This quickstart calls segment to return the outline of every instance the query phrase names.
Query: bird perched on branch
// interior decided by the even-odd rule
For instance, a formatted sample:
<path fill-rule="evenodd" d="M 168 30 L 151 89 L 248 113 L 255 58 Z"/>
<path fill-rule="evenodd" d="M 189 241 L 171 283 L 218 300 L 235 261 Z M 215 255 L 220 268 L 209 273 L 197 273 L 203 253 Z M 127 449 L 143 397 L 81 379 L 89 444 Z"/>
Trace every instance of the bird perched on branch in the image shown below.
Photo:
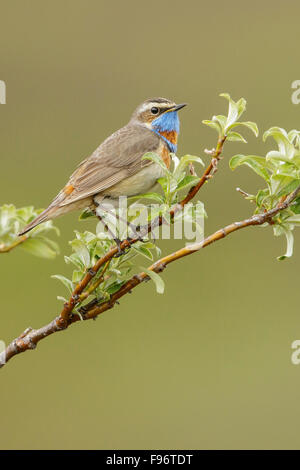
<path fill-rule="evenodd" d="M 187 104 L 177 104 L 165 98 L 153 98 L 147 100 L 137 107 L 127 125 L 117 131 L 109 137 L 86 159 L 76 169 L 65 186 L 46 209 L 18 234 L 23 235 L 39 224 L 77 209 L 90 208 L 93 212 L 106 199 L 115 204 L 121 196 L 132 196 L 144 193 L 150 190 L 163 175 L 163 170 L 158 164 L 148 160 L 142 160 L 144 153 L 154 152 L 161 156 L 167 167 L 169 168 L 171 159 L 170 153 L 176 153 L 179 130 L 178 111 Z"/>

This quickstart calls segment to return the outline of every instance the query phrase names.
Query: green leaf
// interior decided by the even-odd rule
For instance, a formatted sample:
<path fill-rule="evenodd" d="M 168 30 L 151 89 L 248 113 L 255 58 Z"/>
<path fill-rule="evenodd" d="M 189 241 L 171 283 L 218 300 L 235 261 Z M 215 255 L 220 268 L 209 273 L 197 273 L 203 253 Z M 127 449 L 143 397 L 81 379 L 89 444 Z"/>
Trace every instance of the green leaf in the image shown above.
<path fill-rule="evenodd" d="M 285 195 L 289 194 L 293 191 L 299 186 L 300 182 L 300 180 L 293 180 L 283 187 L 277 194 L 278 197 L 281 197 Z"/>
<path fill-rule="evenodd" d="M 151 270 L 144 268 L 140 268 L 143 269 L 146 274 L 152 279 L 155 284 L 157 293 L 162 294 L 164 293 L 164 289 L 165 285 L 163 279 L 155 272 Z"/>
<path fill-rule="evenodd" d="M 239 117 L 243 114 L 246 109 L 246 105 L 247 103 L 245 99 L 244 98 L 240 98 L 237 103 L 238 113 L 238 117 Z"/>
<path fill-rule="evenodd" d="M 144 247 L 154 251 L 157 257 L 159 257 L 161 254 L 161 249 L 153 242 L 149 240 L 148 242 L 143 242 L 143 245 Z"/>
<path fill-rule="evenodd" d="M 213 116 L 213 122 L 215 122 L 219 123 L 220 126 L 223 131 L 226 125 L 227 119 L 228 118 L 223 115 L 215 115 L 217 116 Z"/>
<path fill-rule="evenodd" d="M 168 178 L 166 178 L 162 177 L 157 180 L 157 181 L 160 185 L 162 187 L 163 191 L 166 196 L 168 195 L 169 186 L 169 182 Z"/>
<path fill-rule="evenodd" d="M 35 210 L 33 206 L 18 208 L 11 204 L 5 204 L 0 207 L 0 243 L 6 245 L 10 245 L 18 241 L 18 233 L 24 226 L 32 221 L 42 210 Z M 20 244 L 20 247 L 36 256 L 51 259 L 53 259 L 59 251 L 58 244 L 43 235 L 43 234 L 53 229 L 58 235 L 59 233 L 58 229 L 53 225 L 52 220 L 41 224 L 30 231 L 27 236 L 28 237 L 27 241 Z"/>
<path fill-rule="evenodd" d="M 224 116 L 222 115 L 212 116 L 212 122 L 219 127 L 219 136 L 224 135 L 225 131 L 225 129 L 227 118 Z"/>
<path fill-rule="evenodd" d="M 270 179 L 269 173 L 266 169 L 266 162 L 265 158 L 257 156 L 246 156 L 239 154 L 232 157 L 229 163 L 230 168 L 233 170 L 235 169 L 239 166 L 243 165 L 243 164 L 248 166 L 256 172 L 256 173 L 267 181 L 271 180 Z"/>
<path fill-rule="evenodd" d="M 289 140 L 287 132 L 283 129 L 278 127 L 273 127 L 269 129 L 263 134 L 263 141 L 267 141 L 265 140 L 270 136 L 274 138 L 274 139 L 278 145 L 279 150 L 279 154 L 284 155 L 286 160 L 292 160 L 295 154 L 295 148 L 293 144 Z M 274 154 L 273 157 L 274 159 Z"/>
<path fill-rule="evenodd" d="M 203 120 L 202 123 L 214 129 L 219 133 L 217 134 L 221 134 L 222 133 L 222 129 L 218 122 L 217 122 L 210 120 Z"/>
<path fill-rule="evenodd" d="M 138 253 L 150 260 L 153 260 L 153 256 L 150 250 L 141 244 L 141 245 L 134 244 L 136 245 L 132 245 L 132 248 Z"/>
<path fill-rule="evenodd" d="M 295 130 L 291 130 L 288 134 L 288 138 L 291 143 L 295 143 L 294 144 L 298 149 L 300 145 L 300 131 L 293 129 Z"/>
<path fill-rule="evenodd" d="M 256 137 L 258 137 L 259 133 L 258 127 L 256 123 L 254 122 L 249 121 L 245 122 L 242 122 L 238 124 L 244 126 L 248 128 L 253 132 Z"/>
<path fill-rule="evenodd" d="M 82 270 L 74 270 L 73 273 L 72 277 L 72 281 L 75 285 L 76 284 L 82 280 L 84 273 Z"/>
<path fill-rule="evenodd" d="M 276 174 L 271 176 L 270 182 L 271 194 L 277 197 L 279 197 L 285 194 L 286 194 L 290 187 L 294 187 L 295 180 L 291 177 L 278 174 Z"/>
<path fill-rule="evenodd" d="M 76 240 L 71 241 L 70 244 L 72 247 L 72 248 L 78 256 L 86 268 L 90 266 L 90 256 L 88 248 L 85 246 L 84 242 L 79 239 L 74 239 Z"/>
<path fill-rule="evenodd" d="M 290 177 L 294 179 L 300 179 L 300 172 L 298 168 L 296 167 L 294 163 L 289 162 L 285 162 L 283 161 L 285 157 L 281 158 L 280 157 L 278 161 L 276 158 L 269 158 L 270 154 L 275 153 L 273 154 L 278 154 L 282 156 L 279 152 L 269 152 L 266 157 L 267 165 L 268 163 L 268 168 L 272 171 L 275 176 L 281 175 L 282 176 L 286 176 Z"/>
<path fill-rule="evenodd" d="M 199 182 L 200 178 L 196 176 L 190 175 L 186 175 L 179 183 L 177 186 L 177 189 L 178 191 L 183 189 L 191 185 L 194 185 Z"/>
<path fill-rule="evenodd" d="M 180 158 L 180 162 L 179 165 L 183 166 L 181 167 L 185 167 L 190 163 L 198 163 L 202 165 L 203 167 L 205 166 L 203 160 L 198 156 L 190 155 L 188 154 Z"/>
<path fill-rule="evenodd" d="M 200 157 L 187 154 L 187 155 L 184 156 L 180 158 L 180 161 L 175 171 L 174 172 L 174 177 L 176 178 L 180 176 L 180 175 L 184 173 L 184 169 L 191 163 L 198 163 L 203 166 L 205 166 L 203 161 Z"/>
<path fill-rule="evenodd" d="M 85 267 L 80 258 L 74 253 L 73 253 L 69 256 L 64 256 L 64 261 L 65 259 L 66 264 L 72 264 L 77 268 L 80 270 Z"/>
<path fill-rule="evenodd" d="M 157 154 L 153 152 L 147 152 L 147 153 L 143 155 L 142 160 L 149 160 L 157 164 L 163 169 L 165 173 L 169 173 L 169 171 L 164 162 L 162 158 Z"/>
<path fill-rule="evenodd" d="M 54 223 L 50 220 L 45 222 L 44 222 L 35 227 L 29 232 L 29 236 L 32 238 L 36 237 L 41 235 L 41 233 L 45 233 L 51 231 L 55 231 L 56 235 L 59 235 L 59 229 L 52 224 Z"/>
<path fill-rule="evenodd" d="M 230 131 L 227 135 L 227 140 L 232 141 L 238 141 L 242 142 L 247 143 L 247 142 L 243 136 L 238 133 Z"/>
<path fill-rule="evenodd" d="M 74 288 L 73 285 L 72 281 L 65 277 L 57 274 L 58 275 L 52 275 L 51 278 L 56 279 L 57 279 L 65 285 L 71 294 L 72 294 Z"/>
<path fill-rule="evenodd" d="M 187 155 L 186 155 L 181 158 L 179 163 L 176 169 L 173 174 L 174 180 L 175 178 L 176 183 L 175 190 L 177 187 L 177 182 L 181 180 L 183 176 L 185 176 L 187 166 L 191 163 L 198 163 L 204 166 L 204 164 L 201 158 L 197 156 Z"/>
<path fill-rule="evenodd" d="M 278 168 L 280 168 L 280 165 L 284 162 L 290 162 L 290 158 L 284 153 L 277 151 L 271 150 L 273 151 L 269 151 L 266 156 L 266 160 L 271 162 Z"/>
<path fill-rule="evenodd" d="M 258 129 L 256 124 L 252 122 L 247 122 L 243 123 L 237 122 L 238 118 L 243 114 L 246 108 L 246 101 L 243 97 L 236 102 L 232 99 L 228 93 L 223 93 L 219 95 L 228 100 L 229 104 L 228 114 L 227 117 L 220 115 L 213 116 L 212 120 L 207 120 L 201 121 L 206 125 L 215 129 L 220 135 L 224 135 L 226 133 L 232 128 L 238 125 L 243 125 L 247 127 L 253 131 L 257 137 L 258 133 Z"/>
<path fill-rule="evenodd" d="M 227 131 L 239 126 L 244 126 L 248 128 L 253 132 L 256 137 L 258 137 L 259 133 L 258 127 L 256 123 L 254 122 L 249 121 L 247 122 L 236 122 L 227 128 Z"/>
<path fill-rule="evenodd" d="M 126 281 L 115 281 L 114 283 L 110 285 L 107 289 L 108 294 L 110 294 L 111 295 L 120 290 L 120 289 L 125 282 Z"/>
<path fill-rule="evenodd" d="M 293 247 L 294 239 L 293 234 L 291 230 L 285 229 L 284 232 L 287 242 L 287 249 L 285 254 L 281 256 L 280 256 L 276 259 L 280 261 L 292 256 L 293 252 Z"/>
<path fill-rule="evenodd" d="M 50 239 L 47 237 L 40 235 L 38 238 L 38 239 L 44 241 L 57 255 L 60 252 L 58 243 L 51 239 Z M 35 238 L 34 238 L 35 240 L 37 239 Z"/>
<path fill-rule="evenodd" d="M 53 245 L 52 248 L 44 239 L 40 238 L 28 238 L 20 247 L 26 251 L 36 256 L 49 259 L 54 259 L 57 253 L 57 249 L 53 249 Z M 58 246 L 55 243 L 56 247 Z"/>
<path fill-rule="evenodd" d="M 38 214 L 42 212 L 42 209 L 35 210 L 33 206 L 28 206 L 26 207 L 18 208 L 17 210 L 15 207 L 15 213 L 20 219 L 20 220 L 24 222 L 24 225 L 32 221 Z"/>
<path fill-rule="evenodd" d="M 259 190 L 256 196 L 256 204 L 260 209 L 263 204 L 264 199 L 269 195 L 269 190 L 267 189 L 262 189 L 264 190 Z"/>
<path fill-rule="evenodd" d="M 84 209 L 81 213 L 79 217 L 80 222 L 81 220 L 85 220 L 92 217 L 95 217 L 94 211 L 93 213 L 90 209 L 86 208 L 88 209 Z"/>
<path fill-rule="evenodd" d="M 223 97 L 228 100 L 229 104 L 229 107 L 227 119 L 225 128 L 225 132 L 229 129 L 232 124 L 237 121 L 238 118 L 242 115 L 246 108 L 246 101 L 243 97 L 237 102 L 233 101 L 228 93 L 223 93 L 219 96 Z"/>

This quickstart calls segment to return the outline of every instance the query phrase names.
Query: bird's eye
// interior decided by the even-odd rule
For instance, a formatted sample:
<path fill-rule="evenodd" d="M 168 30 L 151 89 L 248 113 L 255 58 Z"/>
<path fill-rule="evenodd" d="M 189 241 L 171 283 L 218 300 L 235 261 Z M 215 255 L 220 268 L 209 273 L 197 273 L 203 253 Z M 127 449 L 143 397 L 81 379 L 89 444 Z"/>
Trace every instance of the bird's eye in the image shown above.
<path fill-rule="evenodd" d="M 151 109 L 151 113 L 155 115 L 159 113 L 159 109 L 156 107 L 152 107 Z"/>

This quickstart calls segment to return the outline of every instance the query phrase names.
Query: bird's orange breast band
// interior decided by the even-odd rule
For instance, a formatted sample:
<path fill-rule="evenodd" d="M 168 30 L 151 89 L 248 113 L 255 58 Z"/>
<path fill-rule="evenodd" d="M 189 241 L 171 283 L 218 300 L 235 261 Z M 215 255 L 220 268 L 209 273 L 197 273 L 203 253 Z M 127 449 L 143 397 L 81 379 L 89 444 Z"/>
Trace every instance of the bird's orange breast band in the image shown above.
<path fill-rule="evenodd" d="M 178 135 L 179 134 L 175 131 L 163 131 L 159 132 L 161 136 L 165 137 L 166 140 L 172 144 L 177 145 Z"/>

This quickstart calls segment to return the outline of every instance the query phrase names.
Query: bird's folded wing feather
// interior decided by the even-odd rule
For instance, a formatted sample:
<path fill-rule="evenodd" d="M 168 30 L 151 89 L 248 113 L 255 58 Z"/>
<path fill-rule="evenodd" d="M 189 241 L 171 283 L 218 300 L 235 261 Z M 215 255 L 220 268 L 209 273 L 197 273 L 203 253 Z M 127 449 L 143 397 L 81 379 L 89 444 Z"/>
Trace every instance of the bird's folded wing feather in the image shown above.
<path fill-rule="evenodd" d="M 147 152 L 156 151 L 160 142 L 159 137 L 151 131 L 139 125 L 128 125 L 119 130 L 107 139 L 97 148 L 93 154 L 81 163 L 72 175 L 66 187 L 72 187 L 72 193 L 59 200 L 59 205 L 63 206 L 99 193 L 111 187 L 126 178 L 133 175 L 139 171 L 145 166 L 152 163 L 148 160 L 141 160 L 142 156 Z"/>

